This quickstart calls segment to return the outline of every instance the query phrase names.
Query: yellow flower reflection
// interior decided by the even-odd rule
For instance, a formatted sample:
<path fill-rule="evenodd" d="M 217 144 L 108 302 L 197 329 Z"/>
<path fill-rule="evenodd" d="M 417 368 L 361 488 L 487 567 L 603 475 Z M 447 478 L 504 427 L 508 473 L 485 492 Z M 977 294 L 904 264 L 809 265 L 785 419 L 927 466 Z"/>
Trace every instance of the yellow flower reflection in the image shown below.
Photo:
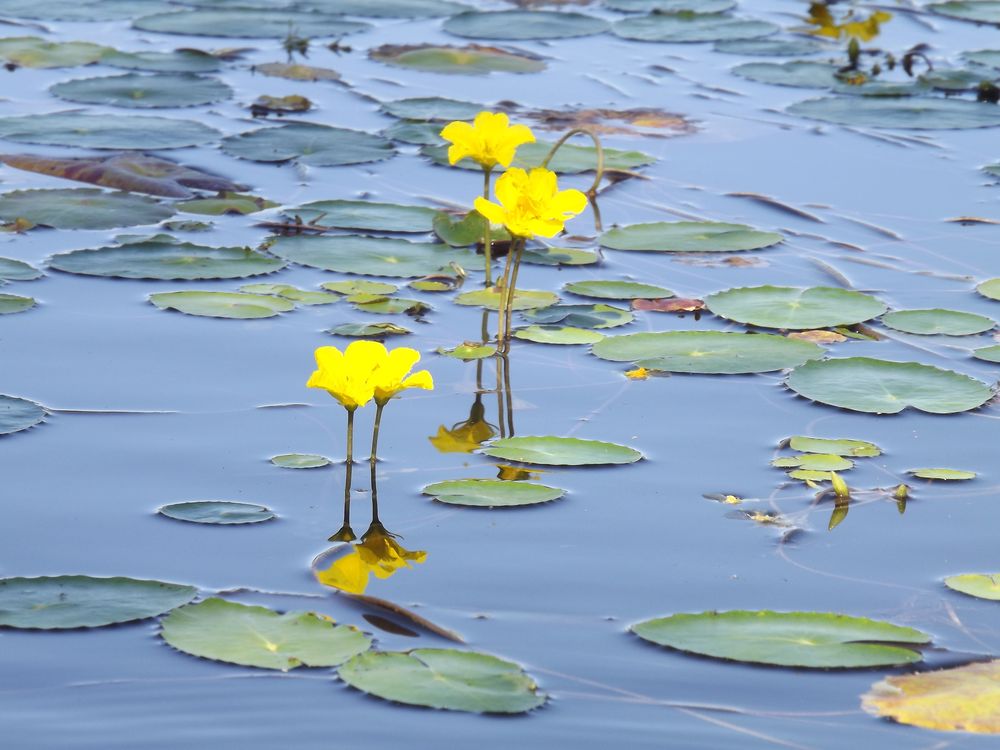
<path fill-rule="evenodd" d="M 491 170 L 498 164 L 507 167 L 512 162 L 517 148 L 521 145 L 536 141 L 531 129 L 524 125 L 510 125 L 507 114 L 483 111 L 478 114 L 472 124 L 460 121 L 451 122 L 440 133 L 441 137 L 452 144 L 448 151 L 449 162 L 453 165 L 465 157 L 471 158 L 478 163 L 486 170 Z"/>
<path fill-rule="evenodd" d="M 316 573 L 317 580 L 324 585 L 353 594 L 363 594 L 369 583 L 370 575 L 374 574 L 376 578 L 385 579 L 395 574 L 400 569 L 412 567 L 411 563 L 423 563 L 427 555 L 426 551 L 408 551 L 380 523 L 375 522 L 349 553 L 339 558 L 327 569 Z"/>
<path fill-rule="evenodd" d="M 438 451 L 444 453 L 471 453 L 497 434 L 497 429 L 485 420 L 485 409 L 479 396 L 471 408 L 468 419 L 455 425 L 449 429 L 443 425 L 439 426 L 437 434 L 428 438 Z"/>
<path fill-rule="evenodd" d="M 535 236 L 552 237 L 563 230 L 566 221 L 584 210 L 587 204 L 587 197 L 578 190 L 559 190 L 555 172 L 539 167 L 528 172 L 519 168 L 510 168 L 496 181 L 495 192 L 500 205 L 479 197 L 475 199 L 475 209 L 491 222 L 504 225 L 512 235 L 526 239 Z"/>

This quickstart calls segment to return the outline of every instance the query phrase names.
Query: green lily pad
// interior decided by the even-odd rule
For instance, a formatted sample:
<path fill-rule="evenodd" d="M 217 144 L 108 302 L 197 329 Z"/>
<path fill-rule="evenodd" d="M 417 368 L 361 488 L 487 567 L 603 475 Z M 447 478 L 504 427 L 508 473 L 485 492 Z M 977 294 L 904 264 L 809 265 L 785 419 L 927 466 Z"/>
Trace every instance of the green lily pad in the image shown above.
<path fill-rule="evenodd" d="M 815 482 L 832 481 L 833 476 L 833 472 L 825 470 L 811 469 L 797 469 L 787 473 L 790 478 L 807 482 Z"/>
<path fill-rule="evenodd" d="M 110 48 L 88 42 L 53 42 L 37 37 L 8 37 L 0 39 L 0 58 L 8 64 L 22 67 L 43 69 L 50 68 L 72 67 L 92 64 L 100 60 L 108 53 L 113 52 Z"/>
<path fill-rule="evenodd" d="M 597 164 L 596 148 L 592 146 L 584 146 L 568 143 L 562 146 L 550 162 L 548 168 L 560 174 L 576 174 L 595 171 Z M 649 165 L 656 161 L 656 157 L 639 151 L 630 151 L 608 148 L 604 148 L 605 170 L 630 172 L 637 168 Z M 540 166 L 554 144 L 547 141 L 538 141 L 519 146 L 511 166 L 528 169 Z M 445 166 L 453 166 L 471 170 L 481 170 L 480 166 L 470 158 L 463 158 L 454 165 L 449 165 L 447 153 L 448 146 L 422 146 L 421 153 L 435 163 Z"/>
<path fill-rule="evenodd" d="M 674 292 L 659 286 L 635 282 L 606 280 L 591 280 L 568 283 L 563 287 L 564 291 L 581 296 L 602 299 L 659 299 L 673 297 Z"/>
<path fill-rule="evenodd" d="M 305 123 L 293 123 L 281 126 L 263 128 L 223 139 L 222 150 L 232 156 L 258 162 L 283 162 L 293 160 L 312 166 L 332 166 L 365 163 L 387 159 L 395 154 L 391 143 L 379 136 L 358 131 Z"/>
<path fill-rule="evenodd" d="M 379 338 L 391 335 L 403 335 L 411 333 L 410 329 L 391 323 L 344 323 L 331 328 L 326 332 L 332 335 L 356 338 Z"/>
<path fill-rule="evenodd" d="M 832 613 L 802 612 L 762 611 L 705 612 L 698 614 L 679 614 L 645 621 L 632 626 L 631 631 L 643 639 L 660 645 L 705 656 L 752 663 L 805 668 L 866 668 L 914 663 L 922 660 L 921 652 L 894 644 L 927 644 L 931 639 L 925 633 L 886 622 Z"/>
<path fill-rule="evenodd" d="M 993 397 L 992 389 L 984 383 L 962 374 L 914 362 L 899 362 L 860 357 L 809 362 L 795 369 L 787 378 L 787 386 L 804 398 L 850 410 L 880 414 L 895 414 L 908 407 L 934 414 L 949 414 L 977 408 Z"/>
<path fill-rule="evenodd" d="M 320 285 L 324 289 L 340 294 L 348 296 L 359 294 L 389 295 L 395 293 L 399 288 L 393 284 L 364 280 L 351 280 L 349 281 L 326 282 Z"/>
<path fill-rule="evenodd" d="M 910 470 L 906 473 L 918 478 L 930 480 L 956 481 L 971 480 L 977 477 L 976 472 L 943 468 L 921 468 Z"/>
<path fill-rule="evenodd" d="M 497 458 L 531 464 L 565 466 L 623 464 L 633 463 L 643 458 L 642 453 L 627 446 L 602 441 L 552 436 L 525 436 L 494 440 L 480 451 L 486 455 Z"/>
<path fill-rule="evenodd" d="M 392 116 L 403 120 L 448 122 L 454 120 L 472 121 L 479 112 L 489 108 L 487 105 L 439 97 L 415 97 L 383 102 L 381 106 L 382 110 Z"/>
<path fill-rule="evenodd" d="M 162 0 L 0 0 L 0 16 L 11 16 L 21 18 L 85 22 L 121 20 L 129 19 L 137 14 L 163 11 L 176 7 Z"/>
<path fill-rule="evenodd" d="M 797 451 L 856 457 L 875 457 L 881 455 L 881 449 L 873 443 L 858 440 L 846 439 L 831 439 L 799 436 L 795 436 L 789 439 L 789 447 Z"/>
<path fill-rule="evenodd" d="M 440 133 L 442 126 L 440 122 L 426 121 L 427 122 L 403 120 L 395 123 L 381 132 L 384 137 L 391 140 L 414 145 L 439 145 L 441 141 Z"/>
<path fill-rule="evenodd" d="M 361 275 L 404 278 L 433 275 L 446 268 L 453 262 L 463 266 L 481 263 L 468 253 L 435 243 L 420 243 L 399 239 L 350 235 L 332 236 L 293 236 L 279 237 L 270 248 L 272 253 L 291 262 L 322 269 Z"/>
<path fill-rule="evenodd" d="M 716 42 L 713 48 L 715 52 L 753 56 L 796 57 L 830 51 L 828 47 L 812 40 L 800 39 L 775 39 L 760 38 L 754 39 L 727 40 Z"/>
<path fill-rule="evenodd" d="M 443 30 L 457 36 L 480 39 L 528 40 L 537 39 L 562 39 L 594 35 L 608 30 L 609 24 L 602 19 L 578 13 L 530 10 L 508 10 L 487 12 L 473 11 L 460 14 L 445 20 Z"/>
<path fill-rule="evenodd" d="M 601 245 L 611 249 L 637 251 L 666 252 L 725 252 L 755 250 L 775 245 L 784 239 L 780 234 L 756 230 L 746 225 L 711 222 L 681 222 L 657 222 L 631 225 L 614 228 L 604 233 L 600 239 Z"/>
<path fill-rule="evenodd" d="M 626 18 L 616 22 L 612 27 L 612 32 L 618 36 L 627 39 L 652 42 L 711 42 L 740 39 L 752 39 L 771 35 L 780 31 L 780 27 L 768 22 L 738 18 L 723 14 L 654 14 Z"/>
<path fill-rule="evenodd" d="M 153 294 L 149 296 L 149 301 L 161 309 L 170 309 L 190 315 L 219 318 L 248 319 L 272 317 L 280 313 L 292 310 L 295 306 L 293 302 L 278 297 L 237 292 L 201 291 L 179 291 Z"/>
<path fill-rule="evenodd" d="M 961 336 L 981 333 L 991 330 L 996 324 L 993 320 L 985 316 L 959 311 L 940 309 L 923 309 L 895 311 L 885 314 L 882 319 L 883 324 L 893 329 L 912 334 L 925 335 L 944 335 Z"/>
<path fill-rule="evenodd" d="M 962 574 L 948 577 L 944 579 L 945 585 L 951 589 L 978 598 L 996 601 L 1000 601 L 1000 574 Z"/>
<path fill-rule="evenodd" d="M 547 307 L 553 305 L 559 301 L 558 296 L 552 292 L 541 290 L 529 290 L 517 288 L 514 292 L 511 309 L 516 310 L 524 310 Z M 453 300 L 455 304 L 467 306 L 478 306 L 493 310 L 498 310 L 501 302 L 501 294 L 492 288 L 470 291 L 461 293 Z"/>
<path fill-rule="evenodd" d="M 441 347 L 436 350 L 436 353 L 446 356 L 465 361 L 484 359 L 492 356 L 497 353 L 496 346 L 489 344 L 482 344 L 464 343 L 449 349 Z"/>
<path fill-rule="evenodd" d="M 588 329 L 568 326 L 548 325 L 533 325 L 514 330 L 514 337 L 520 339 L 537 343 L 561 345 L 569 345 L 592 344 L 604 338 L 604 334 Z"/>
<path fill-rule="evenodd" d="M 303 290 L 287 284 L 269 283 L 253 283 L 240 286 L 239 291 L 257 294 L 267 294 L 279 296 L 302 305 L 318 305 L 333 304 L 340 301 L 340 296 L 326 292 Z"/>
<path fill-rule="evenodd" d="M 374 2 L 370 0 L 303 0 L 296 3 L 297 6 L 326 13 L 342 15 L 385 18 L 428 18 L 448 16 L 470 10 L 467 5 L 445 0 L 378 0 Z M 247 0 L 236 0 L 237 5 Z"/>
<path fill-rule="evenodd" d="M 920 85 L 947 92 L 968 92 L 975 91 L 982 82 L 995 80 L 997 74 L 979 69 L 975 70 L 957 69 L 949 69 L 939 70 L 935 69 L 921 74 L 917 80 Z"/>
<path fill-rule="evenodd" d="M 1000 277 L 995 278 L 984 281 L 977 285 L 976 290 L 978 293 L 992 300 L 1000 301 Z"/>
<path fill-rule="evenodd" d="M 45 408 L 35 402 L 21 398 L 0 394 L 0 435 L 5 435 L 28 429 L 44 421 L 46 414 Z"/>
<path fill-rule="evenodd" d="M 7 221 L 23 219 L 37 225 L 43 225 L 58 229 L 104 229 L 151 224 L 170 218 L 174 213 L 173 208 L 149 198 L 122 192 L 107 192 L 99 189 L 85 188 L 49 189 L 17 190 L 0 195 L 0 218 Z"/>
<path fill-rule="evenodd" d="M 26 262 L 10 258 L 0 257 L 0 280 L 13 281 L 22 281 L 33 280 L 42 277 L 43 273 Z"/>
<path fill-rule="evenodd" d="M 61 271 L 83 275 L 139 279 L 190 280 L 238 278 L 275 272 L 285 266 L 285 262 L 244 247 L 212 247 L 178 241 L 165 235 L 159 235 L 151 239 L 92 249 L 77 250 L 52 256 L 49 260 L 49 266 Z"/>
<path fill-rule="evenodd" d="M 17 313 L 25 311 L 35 306 L 36 302 L 33 298 L 3 293 L 0 293 L 0 315 Z"/>
<path fill-rule="evenodd" d="M 98 578 L 79 575 L 28 578 L 20 577 L 0 579 L 0 626 L 17 628 L 50 630 L 97 627 L 151 618 L 191 601 L 198 593 L 195 587 L 150 580 L 142 580 L 123 577 Z"/>
<path fill-rule="evenodd" d="M 162 622 L 161 638 L 178 651 L 203 658 L 247 666 L 286 671 L 300 666 L 315 667 L 332 667 L 368 650 L 372 640 L 352 626 L 336 625 L 330 618 L 310 612 L 291 612 L 280 614 L 264 607 L 243 605 L 217 598 L 209 599 L 174 610 Z"/>
<path fill-rule="evenodd" d="M 560 247 L 546 247 L 526 250 L 522 256 L 522 262 L 535 265 L 554 266 L 577 266 L 598 264 L 601 260 L 601 254 L 597 251 L 580 248 Z"/>
<path fill-rule="evenodd" d="M 884 313 L 888 307 L 875 297 L 854 291 L 831 287 L 814 287 L 806 288 L 768 286 L 734 288 L 705 297 L 706 305 L 711 312 L 727 319 L 746 324 L 769 328 L 802 330 L 851 325 L 868 320 Z"/>
<path fill-rule="evenodd" d="M 247 215 L 278 206 L 279 204 L 254 195 L 226 191 L 217 197 L 207 198 L 198 198 L 181 202 L 176 204 L 177 208 L 186 213 L 215 216 L 226 215 Z"/>
<path fill-rule="evenodd" d="M 788 113 L 835 124 L 903 129 L 962 129 L 1000 126 L 1000 108 L 969 100 L 951 98 L 839 97 L 828 97 L 799 102 L 788 107 Z"/>
<path fill-rule="evenodd" d="M 76 79 L 55 84 L 49 88 L 50 93 L 67 101 L 132 108 L 189 107 L 220 101 L 232 97 L 232 89 L 217 79 L 189 74 L 128 73 L 119 75 Z"/>
<path fill-rule="evenodd" d="M 308 203 L 296 208 L 286 210 L 287 214 L 299 217 L 304 223 L 328 227 L 395 232 L 406 232 L 423 233 L 432 231 L 434 218 L 439 213 L 434 209 L 422 206 L 393 204 L 368 201 L 334 200 L 322 200 Z"/>
<path fill-rule="evenodd" d="M 670 331 L 609 336 L 593 345 L 592 353 L 599 358 L 621 362 L 632 361 L 650 370 L 710 374 L 741 374 L 766 372 L 795 367 L 809 360 L 823 356 L 824 350 L 815 344 L 771 334 L 754 334 L 714 331 Z"/>
<path fill-rule="evenodd" d="M 952 18 L 980 23 L 1000 25 L 1000 2 L 994 2 L 987 0 L 955 0 L 950 2 L 932 3 L 925 6 L 927 10 L 940 15 Z"/>
<path fill-rule="evenodd" d="M 523 713 L 543 705 L 548 698 L 518 665 L 487 654 L 446 649 L 418 649 L 408 652 L 369 652 L 353 658 L 339 668 L 338 675 L 345 683 L 363 692 L 394 702 L 457 711 L 506 714 Z"/>
<path fill-rule="evenodd" d="M 560 498 L 565 494 L 564 490 L 543 485 L 524 482 L 516 482 L 493 479 L 468 479 L 438 482 L 425 486 L 422 490 L 423 494 L 431 496 L 441 502 L 456 505 L 483 507 L 512 507 L 537 504 L 551 501 Z"/>
<path fill-rule="evenodd" d="M 736 0 L 604 0 L 602 4 L 609 9 L 625 12 L 657 13 L 674 13 L 705 14 L 722 13 L 732 9 L 736 6 Z"/>
<path fill-rule="evenodd" d="M 369 24 L 349 21 L 335 16 L 285 10 L 256 10 L 244 8 L 223 9 L 214 10 L 200 9 L 150 15 L 135 19 L 133 27 L 141 30 L 172 34 L 237 38 L 285 38 L 291 30 L 307 34 L 310 38 L 339 37 L 371 28 Z"/>
<path fill-rule="evenodd" d="M 55 113 L 47 114 L 0 118 L 0 138 L 21 143 L 100 149 L 127 150 L 153 150 L 182 148 L 212 142 L 220 136 L 219 131 L 197 122 L 172 118 L 128 115 L 102 115 L 78 113 Z"/>
<path fill-rule="evenodd" d="M 454 247 L 467 247 L 483 242 L 486 219 L 474 209 L 463 216 L 454 216 L 445 212 L 438 212 L 433 219 L 433 230 L 442 241 Z M 491 242 L 497 242 L 510 241 L 510 236 L 506 229 L 501 227 L 492 227 L 491 232 Z"/>
<path fill-rule="evenodd" d="M 218 71 L 221 67 L 220 59 L 209 53 L 194 49 L 180 49 L 169 52 L 151 51 L 128 52 L 124 51 L 110 51 L 102 56 L 100 62 L 105 65 L 125 69 L 164 73 L 208 73 Z"/>
<path fill-rule="evenodd" d="M 986 347 L 984 347 L 977 349 L 972 352 L 972 356 L 978 359 L 989 362 L 1000 363 L 1000 344 Z"/>
<path fill-rule="evenodd" d="M 282 468 L 295 469 L 306 469 L 319 468 L 331 465 L 330 459 L 317 454 L 299 454 L 283 454 L 274 456 L 270 459 L 271 463 Z"/>
<path fill-rule="evenodd" d="M 821 454 L 807 453 L 801 455 L 777 458 L 771 462 L 772 466 L 779 468 L 796 468 L 823 472 L 848 470 L 854 468 L 854 462 L 846 458 L 833 454 Z"/>
<path fill-rule="evenodd" d="M 416 317 L 420 317 L 431 310 L 430 305 L 419 300 L 391 297 L 380 297 L 380 298 L 352 301 L 357 310 L 364 312 L 379 314 L 406 314 Z"/>
<path fill-rule="evenodd" d="M 625 310 L 604 304 L 584 305 L 563 305 L 550 306 L 540 310 L 534 310 L 524 314 L 524 318 L 530 323 L 545 325 L 552 325 L 559 324 L 579 328 L 601 329 L 615 327 L 627 324 L 633 321 L 634 316 L 630 310 Z"/>
<path fill-rule="evenodd" d="M 968 62 L 988 67 L 1000 69 L 1000 50 L 986 49 L 982 50 L 969 51 L 961 53 L 961 57 Z"/>
<path fill-rule="evenodd" d="M 260 505 L 229 501 L 192 501 L 166 505 L 159 508 L 158 513 L 171 519 L 202 524 L 235 525 L 258 523 L 274 519 L 276 515 L 269 509 Z"/>
<path fill-rule="evenodd" d="M 807 61 L 790 61 L 781 63 L 765 62 L 751 62 L 734 67 L 731 72 L 739 76 L 756 82 L 793 87 L 818 88 L 830 88 L 839 81 L 835 76 L 839 66 L 830 63 Z"/>
<path fill-rule="evenodd" d="M 474 44 L 461 47 L 423 44 L 419 45 L 384 45 L 369 51 L 369 57 L 373 60 L 398 67 L 426 72 L 449 74 L 481 75 L 493 72 L 528 73 L 540 72 L 546 68 L 546 63 L 537 57 L 496 47 L 488 47 Z"/>

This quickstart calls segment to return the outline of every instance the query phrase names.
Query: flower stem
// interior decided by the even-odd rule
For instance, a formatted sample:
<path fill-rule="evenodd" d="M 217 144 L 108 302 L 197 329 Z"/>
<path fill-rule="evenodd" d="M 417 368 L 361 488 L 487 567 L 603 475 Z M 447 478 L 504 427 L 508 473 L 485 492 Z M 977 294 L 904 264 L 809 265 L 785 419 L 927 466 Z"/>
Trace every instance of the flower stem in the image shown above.
<path fill-rule="evenodd" d="M 373 466 L 377 460 L 377 446 L 378 442 L 381 418 L 384 407 L 387 402 L 380 402 L 376 401 L 376 410 L 371 449 L 371 453 L 369 459 Z"/>
<path fill-rule="evenodd" d="M 504 318 L 503 333 L 503 339 L 500 343 L 500 349 L 505 354 L 509 349 L 510 335 L 514 298 L 516 291 L 516 286 L 519 269 L 526 242 L 524 238 L 517 238 L 512 243 L 510 252 L 514 257 L 509 285 L 504 290 L 505 294 L 504 299 L 505 303 L 502 307 L 500 314 Z"/>
<path fill-rule="evenodd" d="M 492 254 L 491 225 L 489 219 L 484 218 L 484 235 L 483 239 L 485 262 L 485 286 L 488 288 L 493 285 L 492 276 Z M 491 173 L 493 168 L 484 168 L 484 185 L 483 198 L 488 201 L 490 198 Z"/>
<path fill-rule="evenodd" d="M 346 462 L 349 467 L 353 462 L 353 443 L 354 409 L 347 409 L 347 416 Z"/>
<path fill-rule="evenodd" d="M 596 149 L 597 163 L 595 179 L 592 185 L 586 192 L 587 196 L 593 200 L 597 193 L 597 190 L 603 177 L 605 168 L 605 161 L 603 145 L 600 139 L 595 132 L 587 128 L 575 128 L 566 133 L 554 144 L 545 158 L 541 163 L 541 167 L 547 168 L 550 161 L 561 146 L 572 136 L 578 134 L 583 134 L 588 136 L 593 140 Z"/>

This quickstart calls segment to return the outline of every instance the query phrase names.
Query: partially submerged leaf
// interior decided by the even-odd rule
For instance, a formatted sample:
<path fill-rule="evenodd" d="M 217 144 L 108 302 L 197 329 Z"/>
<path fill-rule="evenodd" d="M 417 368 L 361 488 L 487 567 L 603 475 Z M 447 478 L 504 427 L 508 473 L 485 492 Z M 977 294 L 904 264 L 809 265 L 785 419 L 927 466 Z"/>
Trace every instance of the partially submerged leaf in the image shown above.
<path fill-rule="evenodd" d="M 969 480 L 973 479 L 977 476 L 975 472 L 943 468 L 921 468 L 909 470 L 907 473 L 918 478 L 932 480 L 955 481 Z"/>
<path fill-rule="evenodd" d="M 514 338 L 538 343 L 560 345 L 571 345 L 592 344 L 604 338 L 604 334 L 597 331 L 571 326 L 549 325 L 532 325 L 525 328 L 519 328 L 514 331 Z"/>
<path fill-rule="evenodd" d="M 568 466 L 589 465 L 625 464 L 636 462 L 644 457 L 641 452 L 626 446 L 602 441 L 553 436 L 523 436 L 495 440 L 482 449 L 482 453 L 497 458 L 531 464 Z"/>
<path fill-rule="evenodd" d="M 943 581 L 948 588 L 977 598 L 996 601 L 1000 601 L 1000 574 L 963 574 L 946 577 Z"/>
<path fill-rule="evenodd" d="M 74 188 L 70 189 L 49 189 L 15 190 L 0 195 L 0 218 L 10 221 L 24 219 L 38 225 L 48 226 L 57 229 L 105 229 L 152 224 L 170 218 L 174 213 L 174 208 L 148 198 L 122 192 L 108 192 L 98 189 Z"/>
<path fill-rule="evenodd" d="M 28 429 L 44 421 L 47 412 L 44 407 L 30 400 L 7 395 L 0 394 L 0 435 L 5 435 Z"/>
<path fill-rule="evenodd" d="M 402 335 L 411 333 L 410 329 L 391 323 L 346 323 L 335 326 L 326 332 L 332 335 L 360 338 L 381 338 L 390 335 Z"/>
<path fill-rule="evenodd" d="M 516 310 L 526 310 L 547 307 L 556 304 L 559 300 L 558 296 L 551 292 L 543 290 L 531 290 L 518 288 L 514 290 L 511 309 Z M 494 287 L 492 288 L 463 292 L 454 299 L 455 304 L 469 306 L 480 306 L 490 310 L 498 310 L 502 299 L 501 293 Z"/>
<path fill-rule="evenodd" d="M 331 69 L 300 64 L 275 62 L 255 65 L 253 70 L 267 76 L 284 78 L 290 80 L 314 82 L 319 81 L 335 81 L 340 80 L 341 76 L 337 71 Z"/>
<path fill-rule="evenodd" d="M 710 222 L 657 222 L 616 227 L 604 233 L 600 239 L 601 245 L 610 249 L 636 251 L 667 252 L 727 252 L 759 249 L 777 244 L 784 239 L 780 234 L 760 231 L 745 225 Z"/>
<path fill-rule="evenodd" d="M 482 39 L 526 40 L 533 39 L 561 39 L 593 35 L 607 30 L 610 26 L 603 19 L 578 13 L 530 10 L 474 11 L 459 14 L 448 19 L 443 26 L 444 31 L 458 36 Z"/>
<path fill-rule="evenodd" d="M 542 59 L 527 53 L 495 47 L 472 44 L 461 47 L 425 44 L 415 45 L 398 45 L 388 44 L 369 50 L 369 57 L 374 60 L 399 67 L 434 73 L 480 75 L 493 72 L 528 73 L 540 72 L 547 66 Z"/>
<path fill-rule="evenodd" d="M 279 313 L 294 310 L 294 303 L 278 297 L 237 292 L 201 291 L 193 290 L 160 293 L 149 295 L 149 301 L 161 309 L 170 309 L 190 315 L 219 318 L 248 319 L 272 317 Z"/>
<path fill-rule="evenodd" d="M 260 505 L 231 501 L 190 501 L 164 505 L 157 510 L 159 514 L 172 519 L 193 523 L 223 525 L 238 525 L 259 523 L 274 519 L 276 515 L 269 509 Z"/>
<path fill-rule="evenodd" d="M 69 42 L 53 42 L 37 37 L 7 37 L 0 39 L 0 58 L 10 65 L 31 68 L 57 68 L 87 65 L 100 61 L 109 53 L 114 51 L 110 48 L 88 42 L 73 41 Z"/>
<path fill-rule="evenodd" d="M 881 455 L 881 449 L 873 443 L 859 440 L 845 439 L 835 439 L 795 436 L 790 438 L 789 445 L 793 450 L 812 453 L 832 454 L 840 456 L 863 457 L 873 457 Z"/>
<path fill-rule="evenodd" d="M 218 196 L 198 198 L 178 203 L 177 208 L 186 213 L 217 216 L 226 215 L 245 215 L 276 207 L 280 205 L 259 196 L 228 191 L 222 191 Z"/>
<path fill-rule="evenodd" d="M 3 293 L 0 293 L 0 315 L 17 313 L 25 311 L 35 306 L 36 302 L 33 298 Z"/>
<path fill-rule="evenodd" d="M 456 505 L 480 507 L 517 507 L 548 502 L 562 497 L 566 492 L 561 489 L 524 482 L 514 482 L 492 479 L 466 479 L 439 482 L 425 486 L 422 490 L 423 494 L 431 496 L 443 503 Z"/>

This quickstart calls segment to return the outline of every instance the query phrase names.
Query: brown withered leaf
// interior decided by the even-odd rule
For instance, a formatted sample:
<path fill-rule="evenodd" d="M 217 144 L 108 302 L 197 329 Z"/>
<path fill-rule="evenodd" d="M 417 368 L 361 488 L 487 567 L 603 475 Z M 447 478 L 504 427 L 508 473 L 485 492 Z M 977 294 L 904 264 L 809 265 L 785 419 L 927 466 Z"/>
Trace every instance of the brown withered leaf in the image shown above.
<path fill-rule="evenodd" d="M 796 339 L 820 344 L 839 343 L 847 340 L 847 337 L 837 332 L 825 330 L 807 330 L 789 333 L 788 338 Z"/>
<path fill-rule="evenodd" d="M 644 310 L 660 312 L 689 312 L 701 310 L 705 308 L 705 302 L 699 299 L 671 298 L 663 299 L 636 299 L 632 301 L 632 309 L 637 310 Z"/>
<path fill-rule="evenodd" d="M 539 129 L 550 130 L 567 130 L 575 128 L 588 128 L 600 134 L 614 134 L 641 135 L 657 137 L 668 137 L 693 132 L 696 127 L 681 115 L 653 108 L 634 108 L 625 110 L 602 109 L 554 110 L 539 110 L 523 112 L 523 115 L 537 121 Z"/>
<path fill-rule="evenodd" d="M 196 196 L 194 190 L 215 191 L 241 191 L 249 188 L 222 177 L 184 166 L 168 160 L 140 153 L 119 153 L 108 156 L 72 157 L 44 157 L 32 154 L 14 154 L 0 155 L 0 162 L 15 168 L 70 180 L 136 193 L 175 198 L 191 198 Z"/>
<path fill-rule="evenodd" d="M 253 66 L 255 71 L 267 76 L 283 78 L 300 81 L 335 81 L 340 80 L 341 76 L 338 72 L 331 69 L 298 64 L 293 64 L 276 62 Z"/>
<path fill-rule="evenodd" d="M 298 95 L 292 95 L 277 97 L 266 95 L 261 95 L 250 105 L 251 113 L 254 117 L 275 113 L 279 114 L 304 112 L 312 108 L 312 103 L 308 98 Z"/>

